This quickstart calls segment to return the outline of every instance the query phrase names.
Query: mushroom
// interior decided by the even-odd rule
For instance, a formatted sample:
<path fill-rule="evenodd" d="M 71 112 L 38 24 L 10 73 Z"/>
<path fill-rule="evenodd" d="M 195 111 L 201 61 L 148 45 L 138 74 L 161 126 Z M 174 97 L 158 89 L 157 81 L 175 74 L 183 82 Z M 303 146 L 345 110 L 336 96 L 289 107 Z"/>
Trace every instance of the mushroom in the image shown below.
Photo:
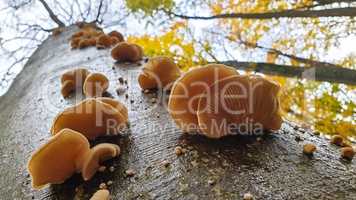
<path fill-rule="evenodd" d="M 86 78 L 90 72 L 87 69 L 83 68 L 78 68 L 71 70 L 64 73 L 61 77 L 61 93 L 63 97 L 68 97 L 70 93 L 76 90 L 76 89 L 80 89 L 81 90 L 83 86 L 83 84 Z"/>
<path fill-rule="evenodd" d="M 97 191 L 96 191 L 90 199 L 91 200 L 109 200 L 110 192 L 106 189 L 102 189 Z"/>
<path fill-rule="evenodd" d="M 94 38 L 88 38 L 86 39 L 81 39 L 79 43 L 79 46 L 77 46 L 81 49 L 91 46 L 95 46 L 96 44 L 96 39 Z"/>
<path fill-rule="evenodd" d="M 90 149 L 90 145 L 87 139 L 80 133 L 70 129 L 63 129 L 54 136 L 45 144 L 33 153 L 28 163 L 28 170 L 32 178 L 32 186 L 37 189 L 40 189 L 49 184 L 58 184 L 62 183 L 70 177 L 76 172 L 82 172 L 82 176 L 85 181 L 91 179 L 99 167 L 99 163 L 108 159 L 116 157 L 120 154 L 120 149 L 118 145 L 106 143 L 100 144 Z"/>
<path fill-rule="evenodd" d="M 118 61 L 122 61 L 135 62 L 142 59 L 143 54 L 143 50 L 142 49 L 139 45 L 126 42 L 120 42 L 111 50 L 111 54 L 112 58 Z"/>
<path fill-rule="evenodd" d="M 71 46 L 74 50 L 75 49 L 79 47 L 79 42 L 80 44 L 81 38 L 80 37 L 76 37 L 72 39 L 71 42 Z"/>
<path fill-rule="evenodd" d="M 111 46 L 112 42 L 112 40 L 110 36 L 105 34 L 102 34 L 98 36 L 96 40 L 96 47 L 99 48 L 107 48 Z"/>
<path fill-rule="evenodd" d="M 177 65 L 174 63 L 173 59 L 166 57 L 162 56 L 158 56 L 158 57 L 151 58 L 144 66 L 143 71 L 138 77 L 138 81 L 140 85 L 143 90 L 148 89 L 161 88 L 170 89 L 170 88 L 175 80 L 178 79 L 181 74 L 181 72 Z"/>
<path fill-rule="evenodd" d="M 112 47 L 113 46 L 120 42 L 119 39 L 118 39 L 115 37 L 110 36 L 112 37 L 110 37 L 111 43 Z"/>
<path fill-rule="evenodd" d="M 94 139 L 99 136 L 108 135 L 117 135 L 119 131 L 126 127 L 128 120 L 128 111 L 126 107 L 120 102 L 106 97 L 100 98 L 91 98 L 84 100 L 76 105 L 68 108 L 63 111 L 56 116 L 52 125 L 51 130 L 52 135 L 58 134 L 62 129 L 69 128 L 76 131 L 80 132 L 90 140 Z"/>
<path fill-rule="evenodd" d="M 185 132 L 193 132 L 199 130 L 198 125 L 198 119 L 196 113 L 198 109 L 198 104 L 200 96 L 207 90 L 209 89 L 209 86 L 218 80 L 235 75 L 238 75 L 238 72 L 234 69 L 230 67 L 224 65 L 216 64 L 210 64 L 205 66 L 201 67 L 194 68 L 184 74 L 178 79 L 177 79 L 173 85 L 169 99 L 168 106 L 168 110 L 171 116 L 177 125 L 179 127 Z"/>
<path fill-rule="evenodd" d="M 97 97 L 102 96 L 103 93 L 108 89 L 109 85 L 109 81 L 107 77 L 104 74 L 100 73 L 92 73 L 88 75 L 84 82 L 83 89 L 83 91 L 86 97 Z"/>
<path fill-rule="evenodd" d="M 279 85 L 260 76 L 250 75 L 235 75 L 215 82 L 209 88 L 201 97 L 199 101 L 197 113 L 198 120 L 201 133 L 210 138 L 219 138 L 231 134 L 236 134 L 237 131 L 242 132 L 247 134 L 259 131 L 268 130 L 277 130 L 280 128 L 282 121 L 280 114 L 278 94 L 279 90 Z"/>
<path fill-rule="evenodd" d="M 124 41 L 124 37 L 120 32 L 113 30 L 115 31 L 112 31 L 108 34 L 109 36 L 114 37 L 118 39 L 118 42 L 123 42 Z"/>

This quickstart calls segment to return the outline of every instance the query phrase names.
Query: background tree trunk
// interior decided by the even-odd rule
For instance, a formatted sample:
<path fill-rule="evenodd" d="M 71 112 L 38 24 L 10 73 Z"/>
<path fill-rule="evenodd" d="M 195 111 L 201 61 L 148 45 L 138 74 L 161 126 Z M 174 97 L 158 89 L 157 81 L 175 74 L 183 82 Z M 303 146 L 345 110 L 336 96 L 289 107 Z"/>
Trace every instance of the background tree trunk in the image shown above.
<path fill-rule="evenodd" d="M 210 140 L 203 137 L 185 135 L 174 125 L 163 106 L 165 99 L 158 105 L 153 105 L 150 100 L 155 94 L 142 94 L 136 80 L 141 64 L 115 64 L 109 55 L 109 50 L 97 50 L 93 48 L 82 50 L 71 50 L 68 42 L 70 35 L 77 29 L 73 25 L 57 37 L 49 37 L 31 57 L 21 73 L 17 77 L 7 94 L 0 98 L 0 142 L 1 162 L 0 169 L 1 185 L 0 189 L 1 199 L 71 199 L 79 197 L 81 193 L 75 191 L 75 187 L 84 188 L 84 199 L 88 199 L 91 194 L 98 189 L 100 183 L 112 180 L 113 184 L 109 188 L 114 199 L 240 199 L 244 193 L 250 192 L 258 199 L 356 199 L 356 186 L 355 161 L 350 163 L 339 159 L 339 148 L 331 145 L 325 138 L 319 137 L 288 122 L 284 123 L 283 127 L 278 133 L 262 135 L 262 141 L 257 141 L 255 136 L 246 137 L 240 136 L 228 137 L 221 140 Z M 49 131 L 53 119 L 59 111 L 73 104 L 83 96 L 79 95 L 64 100 L 60 94 L 60 75 L 64 70 L 86 65 L 91 70 L 105 73 L 110 79 L 109 92 L 113 98 L 121 100 L 129 108 L 130 130 L 121 136 L 102 138 L 96 142 L 106 141 L 119 144 L 123 151 L 120 157 L 104 164 L 108 166 L 115 166 L 114 172 L 97 173 L 92 180 L 85 182 L 77 175 L 60 185 L 52 186 L 42 191 L 32 191 L 30 184 L 30 179 L 26 169 L 26 164 L 32 152 L 51 137 Z M 128 97 L 116 94 L 115 89 L 120 75 L 129 81 Z M 313 159 L 302 155 L 302 145 L 308 142 L 314 143 L 318 149 Z M 184 156 L 177 157 L 173 150 L 178 144 L 189 150 Z M 132 178 L 125 177 L 124 171 L 131 167 L 138 173 Z M 161 165 L 165 159 L 172 164 L 167 168 Z M 295 141 L 296 137 L 301 137 L 302 141 Z"/>

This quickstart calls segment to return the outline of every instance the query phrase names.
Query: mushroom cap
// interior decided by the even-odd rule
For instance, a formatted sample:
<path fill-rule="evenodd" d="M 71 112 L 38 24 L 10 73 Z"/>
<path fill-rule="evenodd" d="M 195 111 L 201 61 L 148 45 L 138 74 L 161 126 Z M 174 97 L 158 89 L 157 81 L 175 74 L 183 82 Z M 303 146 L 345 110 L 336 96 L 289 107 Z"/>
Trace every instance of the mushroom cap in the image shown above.
<path fill-rule="evenodd" d="M 114 37 L 118 39 L 118 42 L 120 42 L 124 41 L 124 37 L 120 32 L 113 30 L 115 31 L 111 31 L 108 35 L 112 37 Z"/>
<path fill-rule="evenodd" d="M 106 47 L 106 48 L 111 46 L 112 42 L 111 38 L 110 36 L 105 34 L 102 34 L 98 36 L 96 40 L 96 45 L 100 45 Z"/>
<path fill-rule="evenodd" d="M 97 97 L 102 96 L 103 93 L 108 89 L 109 85 L 109 81 L 107 77 L 104 74 L 100 73 L 92 73 L 88 75 L 84 82 L 83 89 L 84 94 L 88 97 Z"/>
<path fill-rule="evenodd" d="M 231 76 L 238 75 L 238 72 L 234 69 L 230 67 L 224 65 L 216 64 L 210 64 L 203 67 L 194 68 L 184 74 L 178 79 L 175 82 L 171 90 L 168 105 L 168 110 L 173 119 L 176 123 L 183 131 L 188 132 L 198 131 L 198 119 L 196 114 L 198 107 L 199 99 L 202 94 L 207 90 L 208 90 L 210 85 L 216 81 Z"/>
<path fill-rule="evenodd" d="M 96 191 L 90 199 L 91 200 L 109 200 L 110 192 L 106 189 L 102 189 L 97 191 Z"/>
<path fill-rule="evenodd" d="M 77 82 L 84 83 L 84 81 L 89 74 L 90 73 L 86 68 L 80 67 L 78 68 L 77 68 L 67 71 L 63 74 L 62 73 L 61 79 L 61 83 L 63 83 L 68 80 L 71 80 L 77 83 Z M 81 85 L 78 87 L 82 87 Z"/>
<path fill-rule="evenodd" d="M 153 78 L 150 77 L 153 77 L 148 74 L 144 72 L 143 72 L 139 74 L 138 78 L 138 82 L 140 86 L 143 90 L 148 89 L 152 89 L 157 88 L 157 80 Z"/>
<path fill-rule="evenodd" d="M 109 159 L 116 157 L 120 154 L 120 150 L 119 146 L 115 144 L 103 143 L 95 146 L 91 149 L 90 150 L 84 157 L 81 170 L 83 179 L 86 181 L 91 179 L 99 168 L 100 167 L 100 163 Z"/>
<path fill-rule="evenodd" d="M 110 36 L 111 44 L 111 45 L 115 45 L 120 42 L 119 39 L 115 38 L 117 37 Z"/>
<path fill-rule="evenodd" d="M 74 173 L 77 169 L 76 163 L 75 161 L 83 152 L 88 151 L 90 146 L 88 141 L 82 134 L 72 130 L 68 129 L 63 129 L 54 136 L 44 145 L 34 152 L 30 159 L 28 163 L 28 170 L 32 178 L 32 184 L 34 188 L 39 189 L 43 188 L 48 184 L 57 184 L 62 183 Z"/>
<path fill-rule="evenodd" d="M 279 107 L 277 94 L 279 90 L 279 86 L 272 82 L 259 76 L 249 75 L 236 75 L 217 81 L 209 87 L 209 89 L 200 97 L 197 114 L 198 120 L 201 133 L 211 138 L 219 138 L 230 134 L 234 134 L 237 129 L 241 131 L 253 132 L 257 126 L 250 126 L 255 124 L 262 125 L 262 129 L 275 130 L 280 128 L 282 120 L 279 114 Z M 250 128 L 247 130 L 243 130 L 240 128 Z"/>
<path fill-rule="evenodd" d="M 79 44 L 79 43 L 81 40 L 81 38 L 79 37 L 75 37 L 71 39 L 71 46 L 73 49 L 78 48 Z"/>
<path fill-rule="evenodd" d="M 64 73 L 61 77 L 61 85 L 62 83 L 61 90 L 62 96 L 67 97 L 71 92 L 76 90 L 77 89 L 82 89 L 84 81 L 90 72 L 87 69 L 83 68 L 77 68 L 72 70 L 71 70 Z"/>
<path fill-rule="evenodd" d="M 120 61 L 125 61 L 134 62 L 139 60 L 142 59 L 143 54 L 143 50 L 142 49 L 139 45 L 126 42 L 119 42 L 111 51 L 111 55 L 113 59 Z"/>
<path fill-rule="evenodd" d="M 89 139 L 94 139 L 99 136 L 103 135 L 112 134 L 118 134 L 118 131 L 125 127 L 128 120 L 127 115 L 127 110 L 124 105 L 119 102 L 114 103 L 115 100 L 109 100 L 102 98 L 94 99 L 96 98 L 90 98 L 81 102 L 74 106 L 70 107 L 66 109 L 62 112 L 58 114 L 54 120 L 53 124 L 51 128 L 51 133 L 54 135 L 63 129 L 68 128 L 79 132 L 86 136 Z"/>
<path fill-rule="evenodd" d="M 142 89 L 151 89 L 159 87 L 165 88 L 167 86 L 171 86 L 171 85 L 174 81 L 180 77 L 181 73 L 180 69 L 178 67 L 171 58 L 162 56 L 157 56 L 159 57 L 154 57 L 149 60 L 144 66 L 143 71 L 139 76 L 138 81 Z"/>

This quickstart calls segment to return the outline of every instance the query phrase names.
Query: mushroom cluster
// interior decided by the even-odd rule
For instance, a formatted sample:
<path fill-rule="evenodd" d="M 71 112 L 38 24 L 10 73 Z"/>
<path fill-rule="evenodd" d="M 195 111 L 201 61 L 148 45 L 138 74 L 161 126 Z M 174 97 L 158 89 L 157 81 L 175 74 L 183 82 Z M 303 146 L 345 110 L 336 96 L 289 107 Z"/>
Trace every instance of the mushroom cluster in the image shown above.
<path fill-rule="evenodd" d="M 184 131 L 190 133 L 192 132 L 202 134 L 211 138 L 219 138 L 239 132 L 249 133 L 254 132 L 258 129 L 265 130 L 278 130 L 283 122 L 279 112 L 279 98 L 278 100 L 279 85 L 260 76 L 254 75 L 240 75 L 232 68 L 222 65 L 217 65 L 213 64 L 193 69 L 185 74 L 174 83 L 168 103 L 168 109 L 170 114 L 178 126 Z"/>
<path fill-rule="evenodd" d="M 128 112 L 126 107 L 120 102 L 110 98 L 99 97 L 87 99 L 72 107 L 67 108 L 56 117 L 53 123 L 51 130 L 53 137 L 44 145 L 37 150 L 31 157 L 28 164 L 28 170 L 32 178 L 32 184 L 35 189 L 40 189 L 49 184 L 57 184 L 62 183 L 76 172 L 81 172 L 83 179 L 87 180 L 91 179 L 96 172 L 100 167 L 100 162 L 116 157 L 120 154 L 120 148 L 117 144 L 103 143 L 99 144 L 91 148 L 88 140 L 92 140 L 99 136 L 108 135 L 117 135 L 122 129 L 126 127 L 128 120 Z"/>
<path fill-rule="evenodd" d="M 120 131 L 126 127 L 128 120 L 128 111 L 126 107 L 120 102 L 110 98 L 104 97 L 99 97 L 97 98 L 91 98 L 84 100 L 76 105 L 73 106 L 66 109 L 57 115 L 54 120 L 51 130 L 52 135 L 56 135 L 63 129 L 68 128 L 79 132 L 89 139 L 92 140 L 99 136 L 103 136 L 107 134 L 113 135 L 117 135 Z"/>
<path fill-rule="evenodd" d="M 36 151 L 31 157 L 28 163 L 28 170 L 32 178 L 32 186 L 37 189 L 40 189 L 49 184 L 59 184 L 63 182 L 74 174 L 80 172 L 84 180 L 90 180 L 100 167 L 100 162 L 116 157 L 120 154 L 120 150 L 119 145 L 107 143 L 102 143 L 90 148 L 90 145 L 87 139 L 80 133 L 70 129 L 62 129 L 62 130 Z"/>
<path fill-rule="evenodd" d="M 108 89 L 109 85 L 109 81 L 107 77 L 103 74 L 101 73 L 90 73 L 87 69 L 83 68 L 77 68 L 68 71 L 61 75 L 61 93 L 64 98 L 68 97 L 72 92 L 77 91 L 83 91 L 86 97 L 101 97 L 106 90 Z"/>
<path fill-rule="evenodd" d="M 117 61 L 124 62 L 135 62 L 141 60 L 143 56 L 143 51 L 142 47 L 136 44 L 131 43 L 127 42 L 119 42 L 111 51 L 111 57 Z"/>
<path fill-rule="evenodd" d="M 87 69 L 83 68 L 77 68 L 66 72 L 62 74 L 61 79 L 61 93 L 63 97 L 67 97 L 73 92 L 78 90 L 82 90 L 83 85 L 85 80 L 89 74 L 90 73 Z"/>
<path fill-rule="evenodd" d="M 167 57 L 161 56 L 157 56 L 159 57 L 154 57 L 150 59 L 149 60 L 144 66 L 141 74 L 139 75 L 138 80 L 140 86 L 143 90 L 148 89 L 162 88 L 163 89 L 170 89 L 175 80 L 179 78 L 181 74 L 181 72 L 177 65 L 174 63 L 173 59 Z"/>
<path fill-rule="evenodd" d="M 96 27 L 92 26 L 84 26 L 77 32 L 72 35 L 71 40 L 71 45 L 72 49 L 80 48 L 78 49 L 80 49 L 92 46 L 96 46 L 99 49 L 105 48 L 109 48 L 114 45 L 125 40 L 122 34 L 116 31 L 113 31 L 108 34 L 106 34 L 100 29 Z"/>

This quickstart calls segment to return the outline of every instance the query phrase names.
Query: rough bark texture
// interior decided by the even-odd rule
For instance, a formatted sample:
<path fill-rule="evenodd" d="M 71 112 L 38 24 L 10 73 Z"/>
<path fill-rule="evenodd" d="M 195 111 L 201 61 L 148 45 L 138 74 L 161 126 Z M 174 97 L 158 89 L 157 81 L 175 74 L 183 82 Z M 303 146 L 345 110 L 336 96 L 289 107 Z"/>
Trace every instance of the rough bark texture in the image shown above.
<path fill-rule="evenodd" d="M 16 79 L 9 92 L 0 98 L 0 144 L 1 162 L 0 169 L 1 185 L 0 189 L 1 199 L 88 199 L 91 194 L 98 189 L 100 183 L 112 180 L 113 184 L 109 188 L 114 199 L 240 199 L 244 193 L 250 192 L 258 199 L 356 199 L 356 186 L 355 161 L 347 162 L 339 159 L 339 148 L 331 145 L 326 139 L 312 134 L 289 123 L 285 123 L 279 133 L 262 135 L 262 141 L 258 142 L 255 137 L 237 136 L 225 138 L 221 140 L 211 140 L 198 136 L 183 135 L 172 122 L 162 104 L 154 105 L 149 101 L 154 94 L 142 94 L 135 78 L 141 66 L 137 64 L 115 64 L 109 55 L 109 51 L 90 48 L 83 50 L 70 50 L 68 39 L 75 28 L 71 28 L 55 38 L 51 37 L 42 44 Z M 105 163 L 106 166 L 114 166 L 116 170 L 97 173 L 93 179 L 84 183 L 79 175 L 74 176 L 63 184 L 51 186 L 41 191 L 32 191 L 26 164 L 32 152 L 49 139 L 49 129 L 55 115 L 64 108 L 74 104 L 81 96 L 64 99 L 60 96 L 59 77 L 63 71 L 78 66 L 87 66 L 90 70 L 104 72 L 110 79 L 109 93 L 115 98 L 125 103 L 129 109 L 130 130 L 121 136 L 102 138 L 96 142 L 106 141 L 119 144 L 122 150 L 121 157 Z M 128 100 L 124 94 L 118 95 L 114 92 L 120 75 L 129 81 Z M 307 142 L 311 142 L 317 145 L 318 150 L 312 159 L 302 154 L 302 145 Z M 173 150 L 178 144 L 188 149 L 187 153 L 178 158 Z M 138 173 L 133 177 L 126 177 L 124 171 L 131 167 Z M 172 163 L 167 168 L 162 166 L 163 159 Z M 304 140 L 299 142 L 294 139 L 299 136 Z M 75 187 L 79 187 L 79 192 L 75 192 Z"/>

